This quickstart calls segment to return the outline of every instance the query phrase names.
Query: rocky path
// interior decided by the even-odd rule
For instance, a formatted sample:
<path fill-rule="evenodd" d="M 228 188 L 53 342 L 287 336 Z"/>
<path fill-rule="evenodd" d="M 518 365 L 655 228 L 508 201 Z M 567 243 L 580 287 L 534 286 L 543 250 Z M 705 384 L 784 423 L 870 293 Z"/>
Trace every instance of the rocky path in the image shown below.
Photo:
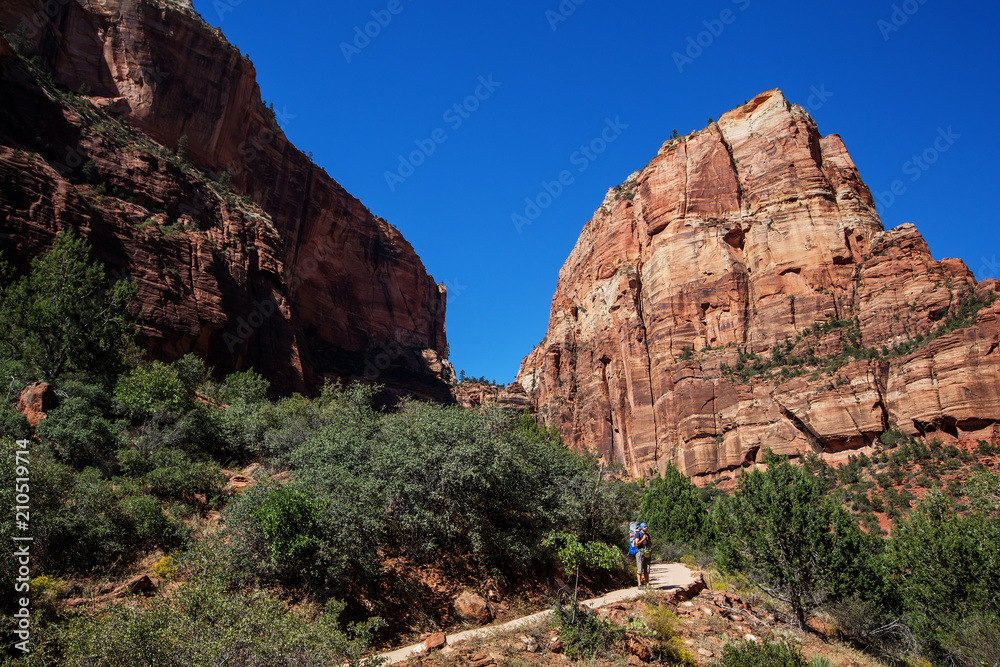
<path fill-rule="evenodd" d="M 683 565 L 676 563 L 651 564 L 650 573 L 650 585 L 651 589 L 666 590 L 685 587 L 695 582 L 695 574 Z M 498 625 L 493 625 L 445 636 L 445 644 L 452 645 L 479 636 L 486 635 L 492 632 L 500 632 L 533 623 L 551 614 L 551 610 L 547 610 Z M 580 603 L 593 609 L 636 598 L 643 592 L 634 587 L 611 592 L 605 595 Z M 425 652 L 425 644 L 417 644 L 382 654 L 378 657 L 388 659 L 388 664 L 398 663 Z"/>

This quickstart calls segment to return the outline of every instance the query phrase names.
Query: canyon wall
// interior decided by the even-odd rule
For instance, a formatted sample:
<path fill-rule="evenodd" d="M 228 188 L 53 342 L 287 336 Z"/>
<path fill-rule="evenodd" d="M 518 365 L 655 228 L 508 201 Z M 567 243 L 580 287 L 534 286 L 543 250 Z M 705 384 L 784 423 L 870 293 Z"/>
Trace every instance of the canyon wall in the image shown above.
<path fill-rule="evenodd" d="M 117 274 L 136 278 L 144 321 L 141 340 L 152 356 L 166 361 L 194 351 L 222 373 L 253 366 L 269 378 L 278 391 L 313 392 L 328 377 L 384 382 L 393 392 L 449 401 L 450 366 L 445 360 L 445 290 L 430 277 L 411 246 L 394 227 L 374 215 L 285 138 L 274 112 L 263 103 L 252 63 L 195 13 L 189 2 L 165 0 L 6 0 L 0 6 L 0 23 L 10 39 L 0 42 L 0 243 L 4 256 L 21 270 L 50 244 L 57 230 L 70 226 L 93 243 L 95 256 Z"/>
<path fill-rule="evenodd" d="M 870 194 L 838 135 L 821 136 L 809 115 L 773 89 L 728 113 L 702 131 L 667 141 L 648 165 L 608 193 L 560 271 L 546 339 L 524 359 L 518 377 L 547 426 L 556 425 L 569 445 L 592 450 L 638 477 L 672 464 L 701 483 L 716 480 L 756 461 L 764 449 L 795 456 L 814 451 L 834 460 L 866 449 L 888 428 L 945 438 L 996 439 L 1000 420 L 1000 305 L 997 280 L 979 282 L 959 259 L 935 260 L 912 224 L 884 232 Z"/>

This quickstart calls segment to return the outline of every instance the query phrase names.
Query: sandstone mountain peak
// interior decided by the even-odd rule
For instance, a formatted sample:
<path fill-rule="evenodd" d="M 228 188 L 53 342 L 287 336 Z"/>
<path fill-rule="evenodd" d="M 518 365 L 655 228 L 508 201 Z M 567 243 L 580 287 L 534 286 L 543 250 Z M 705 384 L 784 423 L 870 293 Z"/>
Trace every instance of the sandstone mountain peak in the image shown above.
<path fill-rule="evenodd" d="M 822 136 L 806 111 L 770 89 L 700 131 L 668 140 L 645 168 L 608 193 L 560 271 L 545 342 L 524 359 L 517 381 L 530 393 L 546 424 L 557 426 L 568 443 L 595 450 L 639 476 L 672 462 L 684 472 L 706 481 L 753 462 L 764 448 L 792 455 L 818 451 L 830 456 L 863 449 L 887 429 L 949 437 L 992 438 L 1000 421 L 997 281 L 977 282 L 960 260 L 935 260 L 912 224 L 884 232 L 873 200 L 839 136 Z"/>

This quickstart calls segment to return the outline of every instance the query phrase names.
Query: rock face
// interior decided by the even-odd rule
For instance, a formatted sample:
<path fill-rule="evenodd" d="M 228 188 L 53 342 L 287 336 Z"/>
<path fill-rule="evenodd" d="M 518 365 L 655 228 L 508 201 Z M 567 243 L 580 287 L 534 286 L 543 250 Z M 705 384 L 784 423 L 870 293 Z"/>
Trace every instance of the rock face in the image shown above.
<path fill-rule="evenodd" d="M 28 42 L 19 49 L 34 52 L 36 67 L 13 56 L 8 41 L 0 41 L 0 229 L 5 257 L 21 270 L 50 244 L 57 230 L 71 226 L 91 241 L 96 257 L 118 274 L 136 278 L 145 320 L 142 341 L 153 357 L 168 361 L 193 351 L 224 373 L 253 365 L 281 391 L 312 391 L 328 376 L 372 380 L 420 397 L 448 399 L 445 324 L 445 291 L 426 272 L 418 256 L 397 230 L 371 213 L 285 138 L 274 112 L 262 103 L 252 63 L 196 14 L 189 4 L 162 0 L 5 0 L 0 6 L 0 26 Z"/>
<path fill-rule="evenodd" d="M 668 141 L 645 168 L 611 191 L 584 230 L 561 271 L 545 341 L 523 360 L 518 377 L 547 423 L 558 427 L 567 443 L 596 451 L 640 477 L 671 462 L 698 482 L 716 479 L 755 461 L 765 447 L 792 456 L 815 451 L 834 458 L 867 447 L 886 429 L 948 437 L 997 438 L 1000 418 L 1000 305 L 997 280 L 979 282 L 959 259 L 936 261 L 912 224 L 884 232 L 870 195 L 838 135 L 821 136 L 809 115 L 775 90 L 765 92 L 700 132 Z"/>
<path fill-rule="evenodd" d="M 515 382 L 505 387 L 481 382 L 461 382 L 452 388 L 452 392 L 458 404 L 467 410 L 480 406 L 497 406 L 510 411 L 520 411 L 531 406 L 531 400 L 527 393 L 521 385 Z"/>

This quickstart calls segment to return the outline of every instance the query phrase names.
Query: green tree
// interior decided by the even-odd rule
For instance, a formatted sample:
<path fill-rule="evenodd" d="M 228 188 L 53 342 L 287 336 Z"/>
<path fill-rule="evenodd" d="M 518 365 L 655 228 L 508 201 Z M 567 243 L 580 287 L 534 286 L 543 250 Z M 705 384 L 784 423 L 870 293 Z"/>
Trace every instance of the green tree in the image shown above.
<path fill-rule="evenodd" d="M 777 457 L 769 451 L 765 455 L 766 471 L 755 470 L 741 478 L 737 491 L 729 501 L 721 504 L 716 517 L 720 565 L 729 570 L 743 572 L 751 581 L 773 597 L 788 604 L 800 628 L 806 629 L 806 614 L 824 600 L 850 594 L 857 573 L 869 570 L 866 542 L 856 522 L 843 509 L 824 497 L 822 484 L 804 468 L 791 465 L 786 457 Z"/>
<path fill-rule="evenodd" d="M 965 482 L 970 504 L 975 511 L 984 515 L 996 517 L 1000 515 L 1000 477 L 986 469 L 978 469 Z"/>
<path fill-rule="evenodd" d="M 580 567 L 613 570 L 620 566 L 622 561 L 621 552 L 617 548 L 603 542 L 581 542 L 574 534 L 563 531 L 549 533 L 542 542 L 542 546 L 553 547 L 557 557 L 562 563 L 567 573 L 571 570 L 575 572 L 575 578 L 573 604 L 574 612 L 573 622 L 575 622 L 575 615 Z"/>
<path fill-rule="evenodd" d="M 96 378 L 112 380 L 124 366 L 123 353 L 131 347 L 135 329 L 129 307 L 136 297 L 136 284 L 131 281 L 117 281 L 108 286 L 102 265 L 89 259 L 89 245 L 70 231 L 64 230 L 57 234 L 50 250 L 32 261 L 30 272 L 0 292 L 0 356 L 23 360 L 31 371 L 51 383 L 70 371 L 81 371 Z"/>
<path fill-rule="evenodd" d="M 889 575 L 898 588 L 905 612 L 904 619 L 919 639 L 925 652 L 931 657 L 969 665 L 990 664 L 1000 657 L 996 649 L 989 659 L 984 652 L 990 644 L 996 646 L 1000 624 L 1000 520 L 994 515 L 974 510 L 963 516 L 955 514 L 948 499 L 936 490 L 926 495 L 909 517 L 897 526 L 889 543 L 885 559 Z M 985 646 L 976 641 L 972 626 L 993 630 L 984 634 L 990 640 Z M 982 662 L 975 658 L 977 654 L 982 656 Z"/>
<path fill-rule="evenodd" d="M 26 58 L 30 58 L 35 52 L 29 33 L 28 25 L 25 21 L 21 21 L 12 32 L 5 34 L 7 41 L 17 54 Z"/>
<path fill-rule="evenodd" d="M 616 471 L 606 471 L 600 484 L 597 460 L 568 450 L 529 417 L 517 419 L 499 409 L 468 410 L 406 401 L 389 413 L 372 407 L 376 388 L 355 384 L 344 387 L 332 383 L 313 401 L 298 396 L 260 405 L 256 419 L 232 421 L 234 428 L 261 430 L 255 441 L 261 453 L 271 453 L 280 468 L 289 470 L 298 490 L 310 496 L 308 530 L 297 533 L 316 538 L 316 567 L 301 577 L 311 588 L 336 587 L 349 580 L 359 583 L 375 575 L 380 562 L 370 556 L 378 550 L 405 554 L 415 562 L 440 559 L 442 552 L 461 556 L 444 562 L 468 575 L 474 568 L 497 576 L 522 575 L 527 568 L 549 564 L 551 554 L 539 545 L 550 530 L 566 530 L 585 540 L 624 544 L 620 522 L 637 508 L 638 486 L 616 480 Z M 272 532 L 266 537 L 259 510 L 267 496 L 255 488 L 240 494 L 227 508 L 227 522 L 240 549 L 234 557 L 262 577 L 288 578 L 271 558 L 271 544 L 295 543 Z M 233 402 L 219 414 L 228 415 L 245 403 Z"/>
<path fill-rule="evenodd" d="M 648 525 L 655 544 L 682 543 L 698 546 L 705 542 L 705 530 L 708 516 L 704 505 L 696 488 L 672 463 L 668 463 L 662 477 L 658 475 L 650 481 L 649 486 L 643 491 L 640 509 L 640 516 Z"/>
<path fill-rule="evenodd" d="M 171 363 L 171 365 L 179 378 L 188 392 L 192 394 L 197 390 L 200 385 L 206 381 L 208 372 L 203 361 L 193 353 L 189 353 Z"/>
<path fill-rule="evenodd" d="M 221 434 L 221 439 L 224 444 L 220 453 L 225 456 L 245 459 L 263 449 L 266 431 L 276 425 L 273 405 L 266 399 L 270 384 L 268 380 L 252 370 L 230 374 L 216 393 L 216 399 L 226 404 L 225 410 L 212 412 Z"/>

